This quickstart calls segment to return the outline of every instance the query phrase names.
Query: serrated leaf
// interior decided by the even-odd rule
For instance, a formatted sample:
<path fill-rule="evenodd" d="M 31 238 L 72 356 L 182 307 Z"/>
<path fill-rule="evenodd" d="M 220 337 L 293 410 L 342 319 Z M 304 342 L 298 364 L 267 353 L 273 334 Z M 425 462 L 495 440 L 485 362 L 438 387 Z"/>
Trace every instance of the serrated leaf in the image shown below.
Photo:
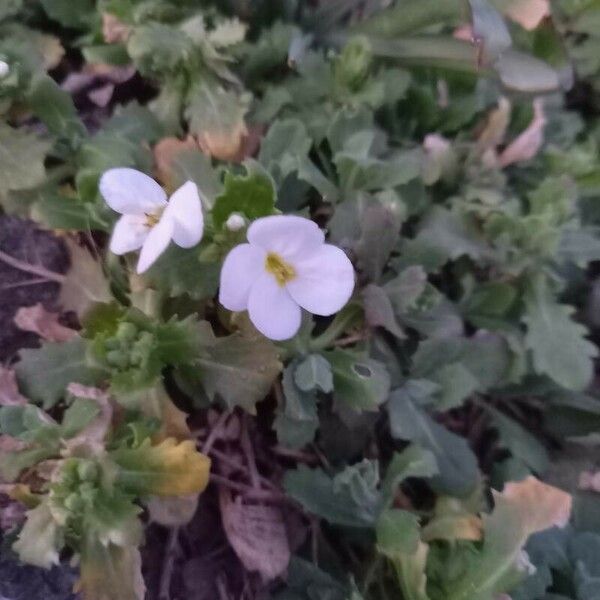
<path fill-rule="evenodd" d="M 221 397 L 229 407 L 241 406 L 250 412 L 254 412 L 256 403 L 262 400 L 267 394 L 274 380 L 282 368 L 275 346 L 265 336 L 236 333 L 226 337 L 214 338 L 205 345 L 203 356 L 194 363 L 193 368 L 197 370 L 206 393 L 211 400 Z"/>
<path fill-rule="evenodd" d="M 318 389 L 325 393 L 330 393 L 334 389 L 332 372 L 330 363 L 321 355 L 317 354 L 311 354 L 296 366 L 294 373 L 294 380 L 299 389 L 305 392 L 313 391 Z"/>
<path fill-rule="evenodd" d="M 149 441 L 136 448 L 121 448 L 111 452 L 110 457 L 118 466 L 117 478 L 121 487 L 138 496 L 150 495 L 163 496 L 182 496 L 201 493 L 208 484 L 210 465 L 210 459 L 197 451 L 194 442 L 190 440 L 178 441 L 172 438 L 168 438 L 158 445 L 152 446 Z"/>
<path fill-rule="evenodd" d="M 489 600 L 495 593 L 504 590 L 503 581 L 518 579 L 519 575 L 517 563 L 518 556 L 528 537 L 534 533 L 556 526 L 564 527 L 569 520 L 571 508 L 571 496 L 565 492 L 541 482 L 532 476 L 521 482 L 507 484 L 502 494 L 495 494 L 495 507 L 492 513 L 483 517 L 484 525 L 484 542 L 480 553 L 463 576 L 455 590 L 449 595 L 448 600 Z"/>
<path fill-rule="evenodd" d="M 86 341 L 78 337 L 68 342 L 60 343 L 44 343 L 40 349 L 26 349 L 21 351 L 20 360 L 15 369 L 20 386 L 24 392 L 32 401 L 42 404 L 44 408 L 51 408 L 63 397 L 68 384 L 74 382 L 86 385 L 95 385 L 101 381 L 106 374 L 103 370 L 90 366 L 86 357 Z"/>
<path fill-rule="evenodd" d="M 373 469 L 373 464 L 367 461 L 347 468 L 332 478 L 319 469 L 310 469 L 302 465 L 295 470 L 287 472 L 284 481 L 284 488 L 289 495 L 301 504 L 310 512 L 332 523 L 353 527 L 373 527 L 380 507 L 380 495 L 376 488 L 379 479 Z"/>
<path fill-rule="evenodd" d="M 26 521 L 16 541 L 13 545 L 14 550 L 22 561 L 39 567 L 48 568 L 59 563 L 59 554 L 64 542 L 61 534 L 60 527 L 50 510 L 48 503 L 44 502 L 38 506 L 28 511 Z"/>
<path fill-rule="evenodd" d="M 130 545 L 120 545 L 110 542 L 106 544 L 95 541 L 89 541 L 81 554 L 80 567 L 80 579 L 77 586 L 86 600 L 144 600 L 146 590 L 142 573 L 142 564 L 140 552 L 137 547 Z"/>
<path fill-rule="evenodd" d="M 275 206 L 275 192 L 272 181 L 266 174 L 261 172 L 249 163 L 246 166 L 246 174 L 242 176 L 229 173 L 225 175 L 223 192 L 216 198 L 212 212 L 214 224 L 217 229 L 221 229 L 232 213 L 239 213 L 251 220 L 272 214 Z"/>
<path fill-rule="evenodd" d="M 249 97 L 221 87 L 218 83 L 211 81 L 199 81 L 192 88 L 188 97 L 188 105 L 185 112 L 189 122 L 190 131 L 197 136 L 200 144 L 207 153 L 222 160 L 232 160 L 239 154 L 244 137 L 247 133 L 245 117 L 249 107 Z"/>
<path fill-rule="evenodd" d="M 525 313 L 524 320 L 527 326 L 526 343 L 532 354 L 534 367 L 537 373 L 547 375 L 563 387 L 574 390 L 582 390 L 588 385 L 593 373 L 593 358 L 597 356 L 598 352 L 595 346 L 585 338 L 587 331 L 584 326 L 571 319 L 574 308 L 557 303 L 544 278 L 539 276 L 529 283 L 525 295 Z"/>
<path fill-rule="evenodd" d="M 172 244 L 148 271 L 146 277 L 158 287 L 164 290 L 172 297 L 187 294 L 194 299 L 205 299 L 214 296 L 218 288 L 219 281 L 220 265 L 215 262 L 200 262 L 200 254 L 203 248 L 202 244 L 192 249 L 184 249 Z"/>

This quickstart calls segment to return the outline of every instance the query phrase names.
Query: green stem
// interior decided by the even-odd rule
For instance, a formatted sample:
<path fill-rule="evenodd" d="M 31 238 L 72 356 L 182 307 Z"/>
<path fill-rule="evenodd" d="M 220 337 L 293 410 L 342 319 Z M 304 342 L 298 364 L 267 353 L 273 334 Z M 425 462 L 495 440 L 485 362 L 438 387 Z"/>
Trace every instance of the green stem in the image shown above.
<path fill-rule="evenodd" d="M 324 350 L 333 344 L 340 336 L 345 331 L 349 328 L 359 323 L 362 317 L 362 308 L 356 304 L 350 304 L 338 314 L 328 328 L 319 336 L 311 341 L 309 349 L 313 352 L 318 352 Z"/>
<path fill-rule="evenodd" d="M 350 34 L 362 33 L 375 35 L 379 37 L 394 37 L 414 33 L 441 23 L 457 23 L 468 18 L 467 4 L 465 0 L 404 0 L 380 12 L 363 22 L 350 29 Z"/>

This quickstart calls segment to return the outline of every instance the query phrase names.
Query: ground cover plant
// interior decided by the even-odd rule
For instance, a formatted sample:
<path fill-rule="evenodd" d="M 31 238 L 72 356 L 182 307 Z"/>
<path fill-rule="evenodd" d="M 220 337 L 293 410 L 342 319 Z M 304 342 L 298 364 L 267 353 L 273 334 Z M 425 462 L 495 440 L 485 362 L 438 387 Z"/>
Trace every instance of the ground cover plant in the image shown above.
<path fill-rule="evenodd" d="M 52 570 L 55 585 L 35 570 L 27 589 L 11 574 L 0 587 L 3 597 L 68 598 L 70 583 L 85 600 L 228 600 L 592 600 L 600 597 L 600 400 L 596 367 L 599 337 L 600 183 L 600 3 L 594 0 L 4 0 L 0 5 L 0 197 L 3 228 L 36 227 L 37 259 L 24 259 L 15 249 L 21 234 L 0 237 L 0 263 L 14 278 L 2 283 L 2 306 L 21 287 L 18 310 L 1 311 L 3 330 L 23 331 L 17 354 L 6 347 L 0 372 L 1 568 L 10 575 L 18 562 Z"/>

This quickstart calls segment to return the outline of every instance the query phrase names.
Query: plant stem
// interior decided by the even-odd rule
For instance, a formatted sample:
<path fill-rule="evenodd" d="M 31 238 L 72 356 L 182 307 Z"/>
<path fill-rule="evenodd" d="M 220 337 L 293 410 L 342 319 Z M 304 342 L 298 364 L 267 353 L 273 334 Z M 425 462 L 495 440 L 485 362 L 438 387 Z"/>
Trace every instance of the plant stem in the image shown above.
<path fill-rule="evenodd" d="M 362 313 L 362 309 L 356 304 L 351 304 L 338 314 L 328 328 L 319 336 L 310 342 L 310 350 L 313 352 L 319 352 L 333 345 L 337 338 L 349 328 L 357 324 L 360 320 Z"/>

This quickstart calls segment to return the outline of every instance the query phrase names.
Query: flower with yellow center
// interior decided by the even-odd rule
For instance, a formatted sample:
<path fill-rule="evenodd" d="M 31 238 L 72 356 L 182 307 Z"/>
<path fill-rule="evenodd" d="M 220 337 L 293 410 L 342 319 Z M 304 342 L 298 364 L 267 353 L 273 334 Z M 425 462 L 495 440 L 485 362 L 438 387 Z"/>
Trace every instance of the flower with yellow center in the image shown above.
<path fill-rule="evenodd" d="M 226 309 L 234 311 L 248 310 L 249 316 L 256 328 L 269 338 L 276 340 L 289 339 L 297 333 L 301 322 L 301 307 L 315 315 L 329 316 L 340 310 L 350 300 L 354 287 L 354 272 L 351 262 L 342 250 L 325 242 L 324 234 L 313 221 L 301 217 L 279 215 L 261 218 L 253 222 L 247 232 L 248 243 L 236 246 L 227 256 L 221 272 L 219 300 Z"/>
<path fill-rule="evenodd" d="M 204 227 L 202 209 L 198 188 L 193 182 L 189 181 L 175 191 L 168 202 L 166 194 L 159 184 L 143 173 L 130 168 L 116 168 L 105 171 L 100 180 L 100 192 L 109 206 L 122 215 L 115 225 L 110 243 L 110 249 L 114 254 L 121 255 L 141 248 L 139 260 L 137 266 L 137 272 L 142 273 L 148 269 L 164 251 L 171 241 L 183 248 L 190 248 L 199 243 L 202 237 Z"/>

